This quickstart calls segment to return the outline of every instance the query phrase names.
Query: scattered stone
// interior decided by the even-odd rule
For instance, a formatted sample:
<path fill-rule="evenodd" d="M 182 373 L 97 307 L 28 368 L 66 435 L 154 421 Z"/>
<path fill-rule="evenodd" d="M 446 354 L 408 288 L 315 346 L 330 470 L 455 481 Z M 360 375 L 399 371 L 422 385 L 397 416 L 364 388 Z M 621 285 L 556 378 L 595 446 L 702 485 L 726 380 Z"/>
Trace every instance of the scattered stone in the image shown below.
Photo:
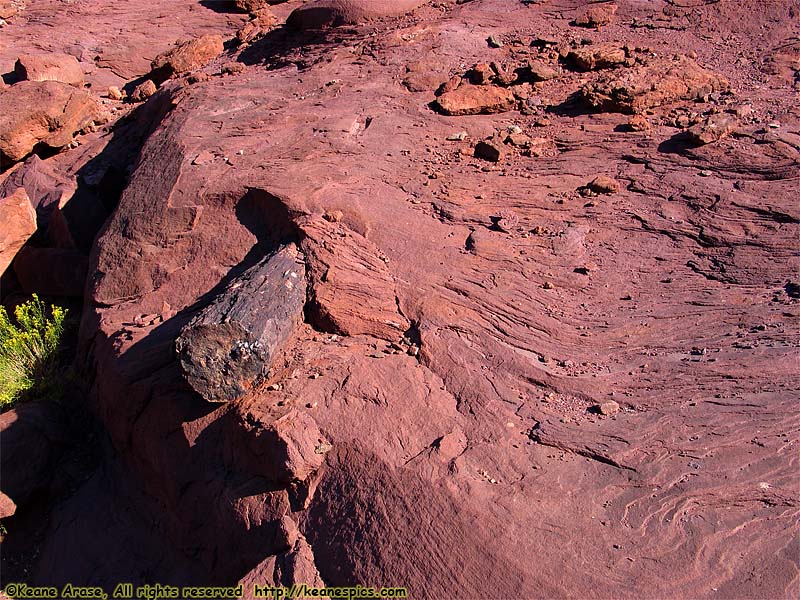
<path fill-rule="evenodd" d="M 574 20 L 574 24 L 578 26 L 598 29 L 609 24 L 614 20 L 618 7 L 615 3 L 608 3 L 590 7 L 582 10 Z"/>
<path fill-rule="evenodd" d="M 465 140 L 468 136 L 468 134 L 465 130 L 460 132 L 456 133 L 447 136 L 446 140 L 449 141 L 461 141 Z"/>
<path fill-rule="evenodd" d="M 461 85 L 463 81 L 462 77 L 458 75 L 454 75 L 447 81 L 442 83 L 437 89 L 435 95 L 438 97 L 458 89 Z"/>
<path fill-rule="evenodd" d="M 555 286 L 550 282 L 548 281 L 542 285 L 543 289 L 548 290 L 554 289 Z"/>
<path fill-rule="evenodd" d="M 513 93 L 508 89 L 492 86 L 483 86 L 463 85 L 457 89 L 443 94 L 436 101 L 439 110 L 446 115 L 453 116 L 484 114 L 495 114 L 509 111 L 514 109 L 516 105 L 516 100 Z"/>
<path fill-rule="evenodd" d="M 15 65 L 15 73 L 19 80 L 38 81 L 55 81 L 79 87 L 84 85 L 84 74 L 77 59 L 71 55 L 60 53 L 51 53 L 49 54 L 26 54 L 19 57 Z"/>
<path fill-rule="evenodd" d="M 599 194 L 613 194 L 619 192 L 620 188 L 619 182 L 615 179 L 605 175 L 600 175 L 593 180 L 588 184 L 588 188 L 592 191 Z"/>
<path fill-rule="evenodd" d="M 704 118 L 701 122 L 694 125 L 687 130 L 687 135 L 690 141 L 697 145 L 706 145 L 720 140 L 735 131 L 739 123 L 733 115 L 722 113 L 717 113 Z"/>
<path fill-rule="evenodd" d="M 323 218 L 327 221 L 334 223 L 341 222 L 344 217 L 343 211 L 338 210 L 331 211 L 327 211 L 323 214 Z"/>
<path fill-rule="evenodd" d="M 232 75 L 240 74 L 246 70 L 246 66 L 240 62 L 233 62 L 223 66 L 221 71 L 223 74 Z"/>
<path fill-rule="evenodd" d="M 519 226 L 519 218 L 514 212 L 507 209 L 500 210 L 499 216 L 493 219 L 496 228 L 501 231 L 507 233 L 511 233 Z"/>
<path fill-rule="evenodd" d="M 510 67 L 493 61 L 490 66 L 494 74 L 493 82 L 496 84 L 504 86 L 509 86 L 514 84 L 517 82 L 518 76 L 516 69 Z"/>
<path fill-rule="evenodd" d="M 640 113 L 648 109 L 682 100 L 693 100 L 702 99 L 712 92 L 727 90 L 729 85 L 726 79 L 699 66 L 693 59 L 682 57 L 672 61 L 655 61 L 647 65 L 627 69 L 620 75 L 608 75 L 583 87 L 581 93 L 587 102 L 596 109 L 607 112 Z"/>
<path fill-rule="evenodd" d="M 487 42 L 490 48 L 501 48 L 504 46 L 503 42 L 499 40 L 499 39 L 492 35 L 487 38 Z"/>
<path fill-rule="evenodd" d="M 637 114 L 630 118 L 628 122 L 628 127 L 630 131 L 637 132 L 645 132 L 650 131 L 652 127 L 649 121 L 642 115 Z"/>
<path fill-rule="evenodd" d="M 541 82 L 551 80 L 558 76 L 558 71 L 554 68 L 542 61 L 534 59 L 529 61 L 527 67 L 530 73 L 531 78 L 536 82 Z"/>
<path fill-rule="evenodd" d="M 606 401 L 608 402 L 599 403 L 593 407 L 594 411 L 602 415 L 608 416 L 613 415 L 619 412 L 620 406 L 617 402 L 613 401 Z"/>
<path fill-rule="evenodd" d="M 611 44 L 599 44 L 576 48 L 567 53 L 566 60 L 579 71 L 589 71 L 613 68 L 622 65 L 626 64 L 627 56 L 624 48 Z"/>
<path fill-rule="evenodd" d="M 495 77 L 496 73 L 488 63 L 477 63 L 472 68 L 467 71 L 466 76 L 471 83 L 475 85 L 489 85 Z"/>
<path fill-rule="evenodd" d="M 536 158 L 557 156 L 558 150 L 557 146 L 553 140 L 549 138 L 539 137 L 534 137 L 529 139 L 528 146 L 524 151 L 524 155 Z"/>
<path fill-rule="evenodd" d="M 13 162 L 23 159 L 40 143 L 58 150 L 71 143 L 75 135 L 96 124 L 106 120 L 99 103 L 87 93 L 70 85 L 54 81 L 22 81 L 3 91 L 3 109 L 0 113 L 0 152 Z"/>
<path fill-rule="evenodd" d="M 531 138 L 528 136 L 520 132 L 520 133 L 515 132 L 509 134 L 505 139 L 505 143 L 509 144 L 518 148 L 531 148 Z"/>
<path fill-rule="evenodd" d="M 157 56 L 153 61 L 151 65 L 154 78 L 162 80 L 169 79 L 177 75 L 202 68 L 224 51 L 223 37 L 219 35 L 206 35 L 196 39 L 180 42 L 173 48 Z"/>
<path fill-rule="evenodd" d="M 0 237 L 0 274 L 4 273 L 18 253 L 28 240 L 37 230 L 36 214 L 27 194 L 23 188 L 19 188 L 9 196 L 0 199 Z"/>
<path fill-rule="evenodd" d="M 269 5 L 266 0 L 234 0 L 234 3 L 237 8 L 243 11 L 252 14 L 265 8 Z"/>
<path fill-rule="evenodd" d="M 131 101 L 136 103 L 145 101 L 148 98 L 155 94 L 157 90 L 156 84 L 152 80 L 148 79 L 136 87 L 131 94 Z"/>
<path fill-rule="evenodd" d="M 492 162 L 498 162 L 504 157 L 504 148 L 495 139 L 491 138 L 477 143 L 474 150 L 474 157 Z"/>
<path fill-rule="evenodd" d="M 17 507 L 15 503 L 6 495 L 0 491 L 0 519 L 4 519 L 12 516 L 15 514 Z"/>
<path fill-rule="evenodd" d="M 115 86 L 109 86 L 107 93 L 108 97 L 113 100 L 120 101 L 124 100 L 125 94 L 121 91 L 119 87 Z"/>

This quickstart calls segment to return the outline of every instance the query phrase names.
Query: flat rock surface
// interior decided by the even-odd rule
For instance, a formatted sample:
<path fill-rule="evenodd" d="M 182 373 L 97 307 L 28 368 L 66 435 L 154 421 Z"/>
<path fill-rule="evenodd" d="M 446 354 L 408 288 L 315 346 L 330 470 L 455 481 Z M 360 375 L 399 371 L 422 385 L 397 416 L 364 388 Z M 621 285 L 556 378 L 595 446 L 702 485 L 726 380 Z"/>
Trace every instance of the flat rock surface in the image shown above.
<path fill-rule="evenodd" d="M 164 578 L 182 571 L 195 582 L 288 581 L 320 577 L 327 585 L 399 585 L 421 598 L 643 597 L 786 598 L 800 594 L 798 571 L 798 317 L 800 125 L 793 74 L 769 60 L 797 39 L 796 3 L 745 1 L 706 3 L 620 2 L 614 20 L 597 31 L 570 25 L 581 3 L 570 1 L 475 0 L 426 4 L 409 13 L 312 34 L 280 28 L 215 59 L 206 79 L 169 81 L 144 107 L 168 106 L 147 124 L 147 138 L 115 210 L 93 248 L 80 340 L 96 411 L 124 469 L 115 476 L 138 483 L 150 499 L 154 538 L 203 566 L 200 573 L 164 566 Z M 230 406 L 210 407 L 184 383 L 172 348 L 191 316 L 267 253 L 287 231 L 297 236 L 308 265 L 306 316 L 275 360 L 269 379 Z M 508 90 L 515 102 L 500 114 L 440 114 L 433 88 L 403 86 L 408 65 L 436 59 L 441 84 L 477 63 L 523 65 L 533 59 L 554 67 L 584 40 L 628 49 L 625 62 L 596 71 L 564 71 L 548 81 L 461 87 Z M 64 527 L 52 529 L 36 580 L 86 576 Z M 694 93 L 659 89 L 664 64 L 686 64 L 725 84 Z M 540 154 L 507 143 L 497 163 L 474 158 L 476 142 L 521 134 L 551 144 Z M 697 147 L 685 132 L 715 114 L 737 114 L 737 130 Z M 162 10 L 170 24 L 206 11 L 204 25 L 241 17 L 177 2 Z M 607 90 L 612 79 L 631 82 L 633 93 L 612 99 L 623 111 L 585 102 L 588 90 Z M 100 132 L 55 160 L 79 163 L 110 141 Z M 302 450 L 277 460 L 283 476 L 265 473 L 256 459 L 295 445 Z M 640 90 L 650 129 L 634 132 L 628 123 Z M 58 521 L 90 525 L 91 516 L 71 503 Z M 117 569 L 125 548 L 90 565 Z M 152 19 L 142 11 L 126 15 L 135 31 Z M 245 65 L 226 74 L 214 69 L 229 61 Z M 274 6 L 284 19 L 300 2 Z M 98 478 L 79 493 L 100 496 Z M 618 185 L 591 188 L 600 176 Z M 490 49 L 489 35 L 504 42 Z"/>

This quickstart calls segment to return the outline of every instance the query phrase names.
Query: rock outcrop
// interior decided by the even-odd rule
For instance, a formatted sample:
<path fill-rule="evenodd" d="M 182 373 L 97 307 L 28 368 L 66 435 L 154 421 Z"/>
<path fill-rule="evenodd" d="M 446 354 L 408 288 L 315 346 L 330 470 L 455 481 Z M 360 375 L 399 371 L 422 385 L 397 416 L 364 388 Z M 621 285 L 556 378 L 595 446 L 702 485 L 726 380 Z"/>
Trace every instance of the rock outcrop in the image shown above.
<path fill-rule="evenodd" d="M 20 250 L 37 229 L 36 213 L 24 189 L 17 189 L 14 193 L 0 199 L 0 221 L 4 225 L 0 231 L 0 275 L 6 270 Z"/>
<path fill-rule="evenodd" d="M 40 144 L 57 150 L 70 144 L 76 134 L 97 123 L 103 122 L 106 118 L 99 104 L 91 95 L 68 84 L 55 81 L 22 81 L 0 92 L 0 157 L 15 162 L 25 158 Z"/>
<path fill-rule="evenodd" d="M 77 59 L 73 56 L 61 53 L 51 53 L 49 54 L 28 54 L 20 56 L 15 65 L 15 74 L 20 80 L 37 81 L 55 81 L 79 87 L 83 87 L 84 81 L 83 71 Z"/>

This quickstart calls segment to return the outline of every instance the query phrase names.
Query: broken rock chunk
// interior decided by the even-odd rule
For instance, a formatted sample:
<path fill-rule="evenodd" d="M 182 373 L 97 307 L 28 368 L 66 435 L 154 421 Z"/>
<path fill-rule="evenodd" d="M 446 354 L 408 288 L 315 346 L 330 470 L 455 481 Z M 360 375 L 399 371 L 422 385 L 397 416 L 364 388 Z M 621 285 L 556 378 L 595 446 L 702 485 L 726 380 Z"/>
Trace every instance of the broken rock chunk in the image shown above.
<path fill-rule="evenodd" d="M 37 81 L 56 81 L 78 87 L 82 87 L 84 83 L 84 74 L 77 59 L 71 55 L 60 53 L 52 53 L 50 54 L 26 54 L 19 57 L 15 65 L 15 74 L 20 80 Z"/>
<path fill-rule="evenodd" d="M 76 134 L 94 124 L 106 120 L 101 108 L 96 100 L 84 91 L 67 84 L 55 81 L 22 81 L 0 92 L 0 153 L 13 162 L 17 162 L 31 153 L 39 143 L 57 149 L 68 145 Z"/>
<path fill-rule="evenodd" d="M 442 94 L 436 101 L 437 108 L 443 113 L 450 116 L 485 114 L 492 114 L 505 112 L 515 109 L 516 101 L 514 94 L 508 89 L 492 86 L 463 85 L 456 89 Z"/>
<path fill-rule="evenodd" d="M 711 93 L 727 90 L 729 85 L 725 78 L 701 67 L 692 58 L 681 57 L 676 60 L 658 61 L 624 70 L 622 73 L 609 75 L 583 87 L 580 93 L 591 106 L 601 111 L 633 114 L 640 113 L 647 109 L 683 100 L 701 99 Z"/>
<path fill-rule="evenodd" d="M 6 270 L 20 250 L 37 229 L 36 214 L 24 189 L 18 188 L 13 194 L 0 200 L 0 275 Z"/>
<path fill-rule="evenodd" d="M 219 35 L 206 35 L 196 39 L 180 42 L 173 48 L 157 56 L 151 65 L 154 76 L 159 79 L 164 80 L 192 71 L 202 68 L 224 51 L 223 38 Z"/>

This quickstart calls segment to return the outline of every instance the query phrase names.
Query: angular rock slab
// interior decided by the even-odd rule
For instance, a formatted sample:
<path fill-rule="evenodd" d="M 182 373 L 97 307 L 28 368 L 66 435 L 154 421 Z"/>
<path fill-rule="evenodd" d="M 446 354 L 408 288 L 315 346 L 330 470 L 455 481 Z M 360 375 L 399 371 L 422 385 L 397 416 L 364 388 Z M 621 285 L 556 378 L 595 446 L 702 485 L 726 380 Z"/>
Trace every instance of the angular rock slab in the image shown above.
<path fill-rule="evenodd" d="M 508 89 L 492 86 L 462 85 L 458 88 L 445 93 L 436 100 L 437 109 L 445 115 L 454 116 L 501 113 L 513 110 L 516 106 L 516 100 L 513 93 Z"/>
<path fill-rule="evenodd" d="M 52 53 L 50 54 L 26 54 L 19 57 L 15 65 L 15 73 L 20 80 L 37 81 L 55 81 L 79 87 L 84 85 L 84 76 L 83 71 L 77 59 L 73 56 L 62 53 Z"/>
<path fill-rule="evenodd" d="M 402 15 L 425 4 L 428 0 L 314 0 L 293 11 L 287 20 L 287 26 L 301 30 L 318 29 L 332 26 L 353 25 L 377 18 Z"/>
<path fill-rule="evenodd" d="M 682 100 L 693 100 L 714 92 L 727 90 L 730 86 L 725 78 L 700 66 L 693 60 L 687 57 L 682 57 L 674 61 L 657 61 L 647 65 L 627 69 L 619 75 L 610 75 L 583 87 L 581 92 L 586 101 L 596 109 L 605 112 L 620 112 L 630 114 L 637 114 L 647 109 L 668 104 Z"/>
<path fill-rule="evenodd" d="M 302 319 L 306 296 L 306 286 L 304 258 L 294 245 L 289 245 L 250 268 L 237 278 L 183 329 L 176 342 L 176 348 L 181 368 L 189 385 L 206 400 L 212 402 L 226 402 L 238 399 L 268 375 L 272 358 L 280 349 Z"/>
<path fill-rule="evenodd" d="M 0 199 L 0 275 L 6 270 L 20 250 L 37 229 L 36 213 L 24 189 L 20 188 L 6 198 Z"/>
<path fill-rule="evenodd" d="M 206 35 L 199 38 L 180 43 L 173 48 L 161 54 L 154 59 L 151 65 L 156 78 L 165 80 L 177 75 L 202 68 L 224 51 L 223 37 L 219 35 Z"/>
<path fill-rule="evenodd" d="M 0 92 L 0 154 L 11 161 L 16 162 L 26 157 L 40 143 L 55 149 L 62 148 L 71 142 L 75 134 L 102 118 L 102 109 L 96 100 L 86 92 L 67 84 L 55 81 L 22 81 Z"/>

